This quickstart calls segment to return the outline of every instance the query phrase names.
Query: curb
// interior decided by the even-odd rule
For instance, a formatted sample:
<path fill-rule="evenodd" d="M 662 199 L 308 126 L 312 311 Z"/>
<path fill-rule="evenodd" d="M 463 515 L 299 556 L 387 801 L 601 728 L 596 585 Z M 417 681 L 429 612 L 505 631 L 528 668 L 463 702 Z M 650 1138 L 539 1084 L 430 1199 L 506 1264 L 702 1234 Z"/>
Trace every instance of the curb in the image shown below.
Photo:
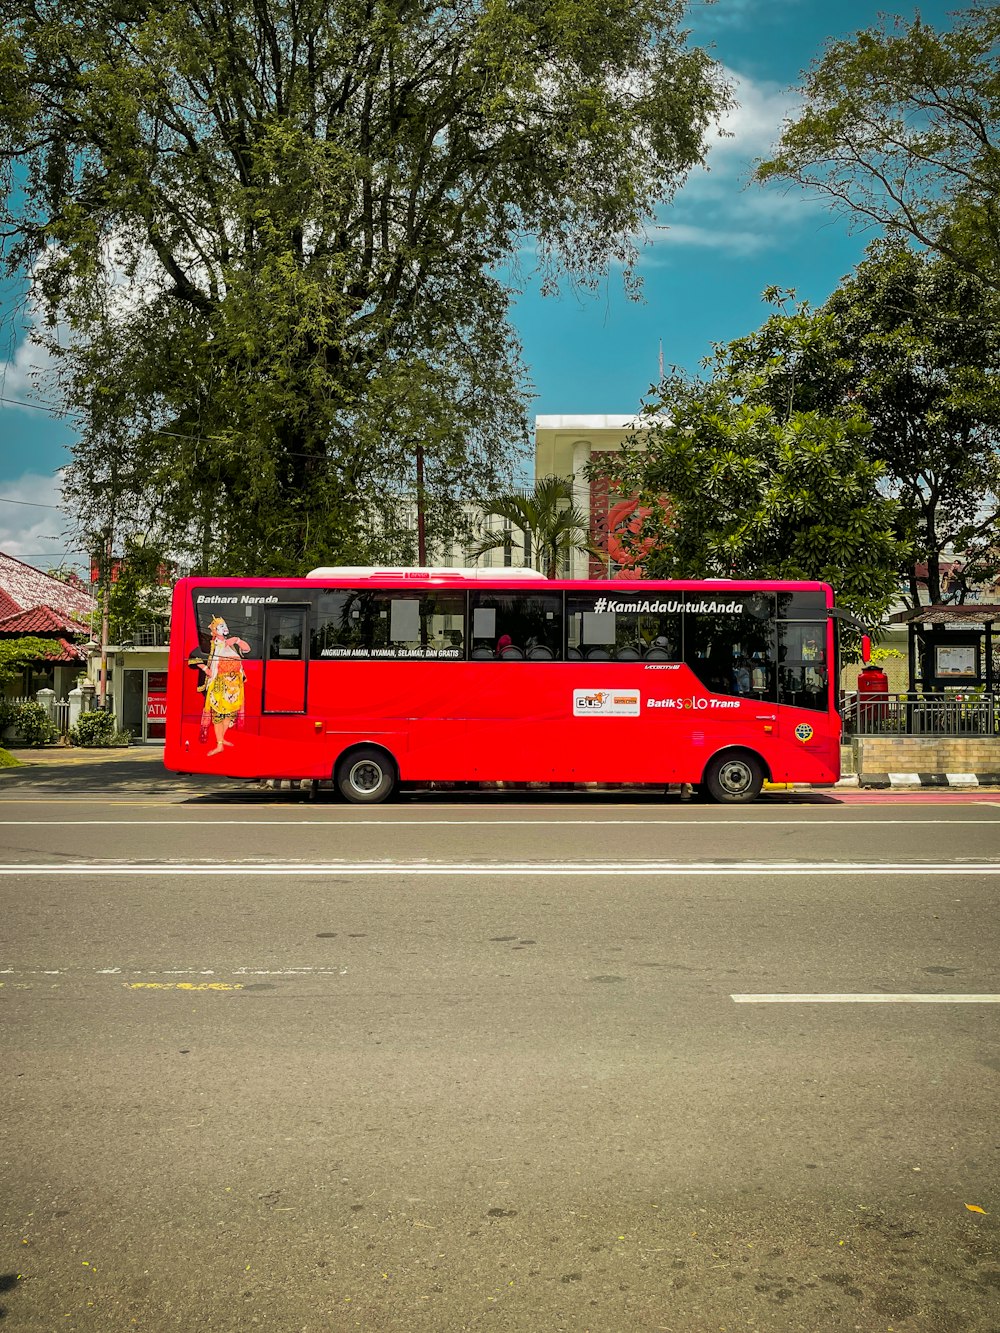
<path fill-rule="evenodd" d="M 888 789 L 927 787 L 935 788 L 995 786 L 1000 785 L 1000 773 L 862 773 L 857 784 L 863 788 Z"/>

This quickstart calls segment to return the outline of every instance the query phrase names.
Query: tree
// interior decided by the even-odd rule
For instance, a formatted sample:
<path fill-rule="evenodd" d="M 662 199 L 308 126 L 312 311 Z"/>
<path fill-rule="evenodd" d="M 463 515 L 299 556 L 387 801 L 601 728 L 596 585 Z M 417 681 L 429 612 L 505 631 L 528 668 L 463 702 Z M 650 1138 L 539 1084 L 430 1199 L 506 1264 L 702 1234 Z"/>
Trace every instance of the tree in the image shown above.
<path fill-rule="evenodd" d="M 620 262 L 631 281 L 635 234 L 703 156 L 704 132 L 731 100 L 717 65 L 685 42 L 679 0 L 457 0 L 160 0 L 155 6 L 88 0 L 0 0 L 0 155 L 7 189 L 0 221 L 10 271 L 31 272 L 34 295 L 59 337 L 63 385 L 85 428 L 72 470 L 73 493 L 102 508 L 101 473 L 109 444 L 131 460 L 125 471 L 142 481 L 130 523 L 155 522 L 207 570 L 277 572 L 394 549 L 400 494 L 413 488 L 413 432 L 429 416 L 425 485 L 432 504 L 460 486 L 483 494 L 509 482 L 524 419 L 523 375 L 508 314 L 511 291 L 497 275 L 531 244 L 549 287 L 562 278 L 593 284 Z"/>
<path fill-rule="evenodd" d="M 781 412 L 757 399 L 754 377 L 739 375 L 720 349 L 713 379 L 667 378 L 645 412 L 649 423 L 643 431 L 644 449 L 628 448 L 606 465 L 621 492 L 634 492 L 650 511 L 635 540 L 647 543 L 642 563 L 648 577 L 685 578 L 711 577 L 813 579 L 832 583 L 840 602 L 868 624 L 876 625 L 892 600 L 905 550 L 894 532 L 896 503 L 880 493 L 882 467 L 867 456 L 865 443 L 871 428 L 860 413 L 840 418 L 815 412 Z"/>
<path fill-rule="evenodd" d="M 757 181 L 787 180 L 822 194 L 836 207 L 860 220 L 898 229 L 982 277 L 994 287 L 1000 286 L 1000 70 L 997 51 L 1000 38 L 1000 8 L 986 2 L 963 12 L 953 29 L 939 34 L 917 17 L 911 24 L 896 18 L 892 29 L 877 28 L 860 32 L 852 39 L 831 43 L 807 74 L 801 91 L 805 104 L 797 119 L 786 124 L 772 158 L 757 165 Z"/>
<path fill-rule="evenodd" d="M 107 602 L 110 644 L 121 644 L 132 639 L 139 624 L 168 624 L 170 611 L 170 564 L 165 554 L 154 546 L 133 536 L 126 536 L 120 548 L 122 555 L 112 558 L 112 568 L 105 573 L 104 565 L 107 557 L 100 554 L 95 562 L 99 570 L 98 603 L 102 611 L 105 597 Z"/>
<path fill-rule="evenodd" d="M 589 537 L 589 520 L 587 515 L 573 504 L 573 486 L 570 479 L 551 476 L 539 479 L 531 490 L 514 490 L 496 497 L 483 506 L 484 517 L 500 518 L 506 526 L 504 530 L 488 532 L 471 546 L 469 553 L 476 556 L 512 545 L 512 529 L 521 533 L 533 567 L 545 573 L 548 579 L 557 578 L 560 561 L 565 563 L 574 550 L 594 553 Z"/>
<path fill-rule="evenodd" d="M 35 636 L 22 636 L 8 639 L 0 639 L 0 684 L 18 676 L 25 667 L 40 660 L 44 660 L 55 651 L 58 655 L 59 645 L 50 639 L 45 639 Z"/>
<path fill-rule="evenodd" d="M 731 346 L 725 354 L 744 377 L 758 376 L 757 398 L 780 411 L 793 409 L 847 415 L 861 411 L 874 427 L 866 440 L 869 455 L 883 464 L 886 492 L 899 500 L 896 530 L 911 552 L 902 569 L 912 607 L 921 603 L 917 564 L 927 565 L 926 597 L 933 603 L 941 600 L 940 566 L 951 550 L 963 553 L 967 578 L 976 581 L 996 573 L 996 528 L 1000 491 L 1000 303 L 993 290 L 952 262 L 891 239 L 872 243 L 864 260 L 818 312 L 805 307 L 773 316 L 757 332 Z"/>

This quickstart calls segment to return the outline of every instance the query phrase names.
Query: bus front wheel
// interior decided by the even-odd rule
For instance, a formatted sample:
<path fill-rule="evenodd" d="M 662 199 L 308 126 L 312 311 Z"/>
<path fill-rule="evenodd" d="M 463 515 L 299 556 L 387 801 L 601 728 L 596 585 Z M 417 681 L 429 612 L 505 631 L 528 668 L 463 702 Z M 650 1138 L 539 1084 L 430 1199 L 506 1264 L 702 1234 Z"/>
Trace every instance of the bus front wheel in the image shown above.
<path fill-rule="evenodd" d="M 712 798 L 717 802 L 730 803 L 748 802 L 756 799 L 762 790 L 764 775 L 760 762 L 753 754 L 743 751 L 732 751 L 714 757 L 705 769 L 704 784 Z"/>
<path fill-rule="evenodd" d="M 377 803 L 385 801 L 394 793 L 397 783 L 397 774 L 394 762 L 387 752 L 375 746 L 366 746 L 353 750 L 338 762 L 335 772 L 335 781 L 340 794 L 348 801 L 354 803 Z"/>

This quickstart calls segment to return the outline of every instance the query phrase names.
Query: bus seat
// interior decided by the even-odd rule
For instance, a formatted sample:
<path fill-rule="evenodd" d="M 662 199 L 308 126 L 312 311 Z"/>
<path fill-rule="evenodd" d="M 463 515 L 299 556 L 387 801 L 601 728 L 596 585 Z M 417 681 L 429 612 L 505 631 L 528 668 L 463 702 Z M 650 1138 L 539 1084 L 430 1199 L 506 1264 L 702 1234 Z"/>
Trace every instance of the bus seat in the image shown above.
<path fill-rule="evenodd" d="M 523 660 L 524 654 L 522 650 L 514 645 L 511 645 L 501 650 L 499 656 L 500 660 Z"/>
<path fill-rule="evenodd" d="M 472 660 L 493 660 L 494 654 L 490 648 L 484 647 L 478 647 L 473 650 L 470 656 Z"/>
<path fill-rule="evenodd" d="M 544 645 L 537 645 L 528 650 L 527 656 L 529 660 L 554 660 L 554 655 L 551 649 Z"/>
<path fill-rule="evenodd" d="M 669 652 L 663 648 L 651 647 L 645 652 L 645 660 L 656 661 L 667 661 L 671 660 Z"/>
<path fill-rule="evenodd" d="M 610 660 L 610 653 L 606 647 L 595 647 L 587 650 L 586 656 L 587 660 L 601 660 L 605 661 Z"/>
<path fill-rule="evenodd" d="M 582 654 L 579 648 L 570 646 L 567 651 L 567 660 L 582 660 Z"/>
<path fill-rule="evenodd" d="M 630 646 L 626 646 L 616 651 L 615 656 L 616 660 L 628 660 L 630 661 L 639 660 L 641 655 L 637 648 Z"/>

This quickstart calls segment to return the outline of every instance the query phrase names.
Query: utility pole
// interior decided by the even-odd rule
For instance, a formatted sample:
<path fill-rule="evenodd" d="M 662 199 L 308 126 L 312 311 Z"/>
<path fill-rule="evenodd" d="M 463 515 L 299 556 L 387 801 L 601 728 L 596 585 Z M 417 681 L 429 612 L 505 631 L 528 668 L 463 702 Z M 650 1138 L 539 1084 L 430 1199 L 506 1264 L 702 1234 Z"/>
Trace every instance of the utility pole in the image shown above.
<path fill-rule="evenodd" d="M 102 711 L 106 709 L 107 695 L 109 625 L 109 591 L 112 557 L 112 530 L 109 524 L 102 535 L 103 549 L 99 558 L 101 613 L 100 664 L 99 685 L 99 704 Z"/>
<path fill-rule="evenodd" d="M 417 521 L 418 563 L 419 567 L 425 567 L 427 562 L 424 507 L 424 461 L 423 444 L 416 443 L 416 503 Z"/>

